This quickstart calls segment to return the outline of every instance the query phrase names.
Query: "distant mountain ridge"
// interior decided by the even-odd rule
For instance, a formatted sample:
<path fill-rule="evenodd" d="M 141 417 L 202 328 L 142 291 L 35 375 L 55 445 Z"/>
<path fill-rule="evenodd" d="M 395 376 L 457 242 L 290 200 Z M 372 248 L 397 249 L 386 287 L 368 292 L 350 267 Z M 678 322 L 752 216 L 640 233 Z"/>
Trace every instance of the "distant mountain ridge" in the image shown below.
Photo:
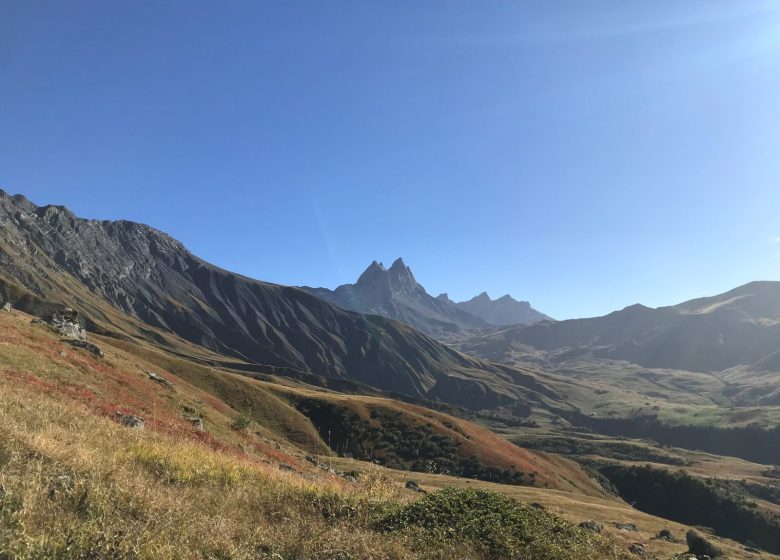
<path fill-rule="evenodd" d="M 460 302 L 455 304 L 460 308 L 480 318 L 490 324 L 498 326 L 523 325 L 552 319 L 552 318 L 532 308 L 529 302 L 516 300 L 507 294 L 495 300 L 491 299 L 486 292 L 482 293 L 468 301 Z"/>
<path fill-rule="evenodd" d="M 416 280 L 411 270 L 401 258 L 397 258 L 389 268 L 374 260 L 360 276 L 355 284 L 344 284 L 335 289 L 302 287 L 306 291 L 328 302 L 343 308 L 362 313 L 379 315 L 401 321 L 441 340 L 446 340 L 453 335 L 485 330 L 489 330 L 493 327 L 514 324 L 525 324 L 550 318 L 535 310 L 526 302 L 518 302 L 507 295 L 493 302 L 484 292 L 468 302 L 454 303 L 445 293 L 433 298 Z"/>
<path fill-rule="evenodd" d="M 515 327 L 471 339 L 461 346 L 463 350 L 488 359 L 513 363 L 509 356 L 529 355 L 537 351 L 544 352 L 549 364 L 585 359 L 597 364 L 598 360 L 625 361 L 646 368 L 687 371 L 714 374 L 723 379 L 751 377 L 748 372 L 780 372 L 780 282 L 763 281 L 750 283 L 716 296 L 692 300 L 671 306 L 654 309 L 637 304 L 601 317 L 541 323 Z M 780 401 L 780 387 L 776 380 L 756 402 Z M 732 397 L 738 390 L 732 389 Z"/>

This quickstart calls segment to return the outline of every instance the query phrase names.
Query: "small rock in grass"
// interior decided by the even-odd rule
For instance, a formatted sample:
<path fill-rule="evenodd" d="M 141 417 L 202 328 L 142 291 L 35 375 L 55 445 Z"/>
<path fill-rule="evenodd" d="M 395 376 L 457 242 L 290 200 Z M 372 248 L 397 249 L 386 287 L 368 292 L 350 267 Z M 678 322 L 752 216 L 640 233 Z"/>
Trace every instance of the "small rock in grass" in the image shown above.
<path fill-rule="evenodd" d="M 633 543 L 629 546 L 628 550 L 633 554 L 644 557 L 647 556 L 647 552 L 646 548 L 643 544 L 639 543 Z"/>
<path fill-rule="evenodd" d="M 148 378 L 153 381 L 161 384 L 165 386 L 170 389 L 174 389 L 173 384 L 166 379 L 159 375 L 153 372 L 147 372 Z"/>
<path fill-rule="evenodd" d="M 140 417 L 132 415 L 128 415 L 118 411 L 114 413 L 114 418 L 121 424 L 126 427 L 136 429 L 143 429 L 145 424 L 143 419 Z"/>
<path fill-rule="evenodd" d="M 616 528 L 624 531 L 628 531 L 635 532 L 638 530 L 635 524 L 629 523 L 614 522 L 613 524 Z"/>
<path fill-rule="evenodd" d="M 192 424 L 198 432 L 205 432 L 205 427 L 202 418 L 198 417 L 185 417 L 185 421 L 186 420 Z"/>
<path fill-rule="evenodd" d="M 104 353 L 99 347 L 94 344 L 85 341 L 80 339 L 65 339 L 61 341 L 74 347 L 79 348 L 86 350 L 91 353 L 97 357 L 102 358 L 104 357 Z"/>
<path fill-rule="evenodd" d="M 406 482 L 405 487 L 408 489 L 418 493 L 428 493 L 420 487 L 417 482 L 413 481 L 414 480 L 410 480 Z"/>
<path fill-rule="evenodd" d="M 579 527 L 597 533 L 601 533 L 603 526 L 595 521 L 591 520 L 587 520 L 579 524 Z"/>
<path fill-rule="evenodd" d="M 674 543 L 678 542 L 674 536 L 671 530 L 667 529 L 662 529 L 658 534 L 656 538 L 662 540 L 669 542 Z"/>
<path fill-rule="evenodd" d="M 12 310 L 12 305 L 10 302 L 6 302 L 2 304 L 2 310 L 10 313 Z"/>

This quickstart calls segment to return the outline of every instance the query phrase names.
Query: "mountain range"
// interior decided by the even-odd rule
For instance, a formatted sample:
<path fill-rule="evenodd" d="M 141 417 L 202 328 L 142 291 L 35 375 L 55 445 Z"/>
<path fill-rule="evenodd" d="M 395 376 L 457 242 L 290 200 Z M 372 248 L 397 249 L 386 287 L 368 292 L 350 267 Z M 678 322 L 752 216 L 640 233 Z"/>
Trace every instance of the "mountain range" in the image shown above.
<path fill-rule="evenodd" d="M 526 324 L 551 319 L 532 308 L 528 302 L 517 301 L 507 295 L 494 301 L 484 292 L 469 301 L 457 303 L 450 300 L 446 293 L 433 298 L 417 280 L 411 270 L 401 258 L 397 258 L 389 268 L 374 260 L 359 277 L 356 283 L 341 285 L 335 289 L 302 287 L 306 291 L 326 301 L 342 308 L 366 314 L 383 316 L 403 322 L 429 335 L 446 342 L 483 331 L 493 330 L 497 326 Z"/>
<path fill-rule="evenodd" d="M 492 301 L 485 293 L 468 302 L 454 303 L 445 296 L 431 297 L 400 258 L 389 269 L 374 261 L 356 282 L 333 290 L 279 286 L 231 273 L 194 256 L 180 242 L 151 227 L 127 221 L 84 220 L 62 206 L 37 206 L 22 196 L 0 193 L 0 295 L 24 310 L 41 315 L 66 304 L 79 309 L 90 331 L 119 339 L 136 337 L 172 350 L 183 340 L 235 361 L 246 371 L 270 371 L 323 384 L 328 378 L 414 398 L 456 404 L 473 409 L 536 408 L 554 413 L 587 409 L 609 390 L 611 403 L 629 402 L 634 394 L 661 400 L 655 407 L 688 401 L 698 406 L 780 404 L 780 282 L 755 282 L 721 295 L 657 309 L 636 305 L 599 318 L 555 321 L 508 297 Z M 457 335 L 457 341 L 446 346 L 425 333 L 444 339 Z M 531 324 L 499 326 L 525 319 L 540 320 Z"/>
<path fill-rule="evenodd" d="M 492 325 L 500 326 L 523 325 L 552 320 L 552 318 L 532 308 L 528 301 L 517 301 L 507 294 L 495 300 L 491 299 L 486 292 L 482 293 L 467 301 L 456 303 L 459 308 L 464 310 Z M 449 300 L 446 293 L 437 297 L 442 300 Z"/>
<path fill-rule="evenodd" d="M 516 326 L 470 339 L 460 346 L 465 351 L 487 359 L 515 365 L 533 363 L 550 371 L 558 370 L 573 375 L 575 370 L 593 375 L 607 366 L 612 370 L 618 363 L 623 372 L 634 369 L 648 377 L 654 371 L 695 372 L 710 377 L 722 385 L 718 391 L 733 404 L 780 404 L 780 386 L 777 373 L 780 369 L 780 282 L 752 282 L 719 295 L 691 300 L 680 304 L 654 309 L 637 304 L 601 317 Z"/>
<path fill-rule="evenodd" d="M 305 374 L 354 381 L 382 390 L 474 408 L 490 408 L 506 403 L 548 400 L 555 396 L 525 372 L 467 356 L 430 338 L 403 323 L 377 315 L 368 315 L 344 310 L 301 289 L 262 282 L 223 270 L 191 254 L 180 242 L 151 227 L 127 221 L 82 220 L 62 206 L 37 206 L 21 195 L 10 196 L 0 190 L 0 294 L 20 308 L 41 315 L 65 304 L 79 309 L 90 330 L 117 338 L 137 337 L 171 347 L 170 334 L 228 357 L 295 375 Z M 388 272 L 379 265 L 370 266 L 361 285 L 419 295 L 422 302 L 427 300 L 408 269 L 400 261 Z M 477 327 L 484 323 L 457 309 L 452 316 Z"/>

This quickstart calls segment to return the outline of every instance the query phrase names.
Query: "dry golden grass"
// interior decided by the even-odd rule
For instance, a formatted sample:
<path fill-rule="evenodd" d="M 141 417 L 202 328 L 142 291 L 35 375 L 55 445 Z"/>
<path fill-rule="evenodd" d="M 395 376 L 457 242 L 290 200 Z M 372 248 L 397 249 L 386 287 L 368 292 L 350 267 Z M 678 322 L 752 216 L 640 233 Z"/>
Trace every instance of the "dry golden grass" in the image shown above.
<path fill-rule="evenodd" d="M 462 540 L 435 538 L 423 532 L 380 533 L 373 528 L 372 518 L 417 496 L 397 486 L 377 468 L 367 468 L 355 483 L 304 462 L 303 453 L 277 432 L 261 426 L 262 412 L 252 416 L 251 429 L 238 431 L 230 428 L 238 413 L 217 396 L 137 356 L 102 344 L 107 357 L 98 360 L 86 352 L 68 347 L 43 325 L 31 325 L 29 315 L 0 315 L 0 560 L 67 559 L 131 559 L 336 560 L 363 559 L 392 560 L 431 559 L 488 560 L 486 555 Z M 145 430 L 125 428 L 111 418 L 116 410 L 145 417 Z M 249 404 L 270 403 L 283 411 L 295 409 L 265 392 L 253 396 Z M 205 420 L 209 433 L 201 434 L 183 417 L 194 412 Z M 147 378 L 151 368 L 174 382 L 173 392 Z M 235 398 L 249 385 L 238 382 L 226 395 Z"/>
<path fill-rule="evenodd" d="M 570 492 L 521 486 L 505 485 L 428 473 L 412 473 L 372 466 L 371 468 L 392 480 L 401 488 L 406 480 L 415 480 L 424 490 L 431 491 L 449 487 L 484 489 L 496 491 L 526 503 L 539 503 L 552 513 L 574 523 L 590 520 L 603 524 L 605 534 L 626 548 L 636 541 L 645 544 L 652 557 L 670 558 L 687 550 L 686 544 L 675 544 L 654 538 L 661 529 L 668 528 L 679 538 L 684 540 L 685 533 L 690 527 L 636 510 L 618 497 L 594 497 Z M 726 551 L 728 558 L 751 558 L 776 559 L 780 557 L 766 553 L 759 554 L 747 552 L 744 546 L 737 542 L 714 536 L 708 536 Z M 346 458 L 330 458 L 335 468 L 360 471 L 366 464 Z M 637 532 L 621 530 L 614 526 L 614 522 L 635 524 Z"/>
<path fill-rule="evenodd" d="M 347 484 L 311 475 L 311 479 L 252 460 L 215 452 L 196 442 L 166 434 L 127 429 L 107 419 L 92 415 L 83 405 L 60 402 L 4 377 L 0 378 L 0 484 L 1 558 L 287 558 L 393 558 L 436 557 L 412 555 L 401 538 L 381 536 L 367 528 L 369 517 L 381 506 L 399 500 L 398 491 L 378 477 L 367 477 L 363 484 Z"/>

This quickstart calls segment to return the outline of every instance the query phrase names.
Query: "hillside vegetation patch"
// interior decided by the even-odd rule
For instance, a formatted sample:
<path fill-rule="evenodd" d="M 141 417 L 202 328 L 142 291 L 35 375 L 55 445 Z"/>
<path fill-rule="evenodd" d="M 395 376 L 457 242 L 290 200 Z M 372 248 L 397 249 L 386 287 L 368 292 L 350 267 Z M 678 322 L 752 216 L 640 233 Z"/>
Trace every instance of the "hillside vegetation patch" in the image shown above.
<path fill-rule="evenodd" d="M 487 558 L 498 560 L 507 559 L 562 560 L 615 559 L 625 557 L 608 540 L 575 526 L 543 510 L 523 504 L 503 495 L 485 490 L 445 488 L 408 505 L 396 508 L 378 517 L 374 522 L 374 528 L 385 533 L 402 532 L 413 534 L 418 541 L 425 544 L 456 541 L 471 543 Z"/>

